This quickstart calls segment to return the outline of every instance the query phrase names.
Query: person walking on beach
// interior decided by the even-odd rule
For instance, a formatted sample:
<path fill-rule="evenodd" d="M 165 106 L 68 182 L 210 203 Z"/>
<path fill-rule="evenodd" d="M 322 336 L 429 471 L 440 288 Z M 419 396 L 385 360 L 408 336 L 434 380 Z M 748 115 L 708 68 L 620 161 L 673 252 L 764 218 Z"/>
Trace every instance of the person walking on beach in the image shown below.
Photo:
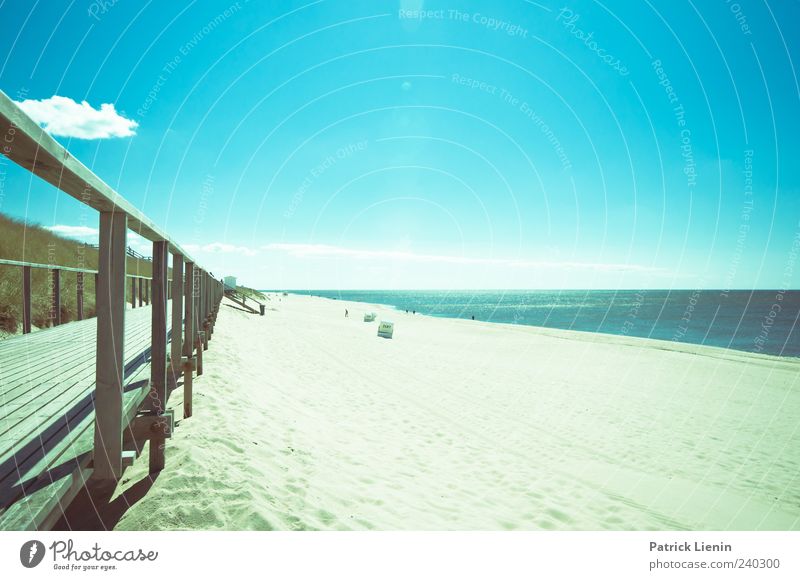
<path fill-rule="evenodd" d="M 345 309 L 345 318 L 349 317 L 349 314 L 347 309 Z"/>

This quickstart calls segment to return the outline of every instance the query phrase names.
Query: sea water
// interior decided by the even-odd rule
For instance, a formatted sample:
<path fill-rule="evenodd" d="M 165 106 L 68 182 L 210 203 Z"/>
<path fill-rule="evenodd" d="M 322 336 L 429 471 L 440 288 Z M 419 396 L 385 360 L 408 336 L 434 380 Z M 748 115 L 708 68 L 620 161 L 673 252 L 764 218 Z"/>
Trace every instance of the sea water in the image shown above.
<path fill-rule="evenodd" d="M 772 355 L 800 357 L 800 291 L 790 290 L 725 291 L 719 290 L 638 290 L 491 291 L 371 290 L 320 290 L 306 291 L 292 290 L 293 293 L 386 305 L 399 310 L 435 316 L 515 324 L 633 336 L 713 346 Z"/>

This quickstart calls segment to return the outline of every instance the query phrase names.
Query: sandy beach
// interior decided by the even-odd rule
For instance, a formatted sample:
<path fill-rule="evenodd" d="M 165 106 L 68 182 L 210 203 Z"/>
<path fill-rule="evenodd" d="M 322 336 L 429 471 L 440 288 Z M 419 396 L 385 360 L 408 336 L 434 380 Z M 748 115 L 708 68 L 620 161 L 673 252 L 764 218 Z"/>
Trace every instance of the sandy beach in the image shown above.
<path fill-rule="evenodd" d="M 148 477 L 146 453 L 125 474 L 119 500 L 135 502 L 114 526 L 124 530 L 172 529 L 495 530 L 534 529 L 624 530 L 635 529 L 800 530 L 800 361 L 668 342 L 412 315 L 376 306 L 304 296 L 271 294 L 264 318 L 245 313 L 224 299 L 205 364 L 206 373 L 195 382 L 194 417 L 181 421 L 166 449 L 167 466 L 143 497 L 133 491 Z M 378 320 L 395 321 L 394 339 L 377 338 Z M 181 418 L 181 389 L 169 401 Z M 376 322 L 362 322 L 365 310 L 378 313 Z"/>

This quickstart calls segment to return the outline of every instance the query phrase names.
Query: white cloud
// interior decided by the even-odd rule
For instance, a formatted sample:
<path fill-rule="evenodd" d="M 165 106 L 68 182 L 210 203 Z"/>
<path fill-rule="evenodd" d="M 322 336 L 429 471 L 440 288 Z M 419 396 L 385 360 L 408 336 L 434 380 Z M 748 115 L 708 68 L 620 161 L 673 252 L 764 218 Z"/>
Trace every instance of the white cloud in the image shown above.
<path fill-rule="evenodd" d="M 37 100 L 27 99 L 17 103 L 21 109 L 53 136 L 72 137 L 83 139 L 105 139 L 115 137 L 126 137 L 133 136 L 138 123 L 122 116 L 116 111 L 114 104 L 108 103 L 101 104 L 99 109 L 95 109 L 86 101 L 78 103 L 70 98 L 56 95 L 47 99 Z"/>
<path fill-rule="evenodd" d="M 469 265 L 484 265 L 514 268 L 538 269 L 579 270 L 613 272 L 657 272 L 659 268 L 630 264 L 538 261 L 521 259 L 493 258 L 477 258 L 446 255 L 418 254 L 410 252 L 386 250 L 361 250 L 322 244 L 273 243 L 261 247 L 266 251 L 281 251 L 300 258 L 310 257 L 317 258 L 348 258 L 360 260 L 390 260 L 424 263 L 435 263 Z"/>
<path fill-rule="evenodd" d="M 190 252 L 222 254 L 238 254 L 250 257 L 257 255 L 257 251 L 251 248 L 218 242 L 215 242 L 203 245 L 189 244 L 184 245 L 185 249 Z"/>
<path fill-rule="evenodd" d="M 86 243 L 97 244 L 99 237 L 99 229 L 87 226 L 78 226 L 58 224 L 59 225 L 45 226 L 46 229 L 56 234 L 82 242 Z M 127 231 L 127 246 L 143 254 L 149 256 L 152 252 L 152 242 L 132 231 Z"/>
<path fill-rule="evenodd" d="M 57 234 L 73 238 L 81 238 L 98 237 L 98 229 L 85 226 L 55 225 L 53 226 L 45 226 L 45 229 Z"/>
<path fill-rule="evenodd" d="M 127 242 L 128 246 L 137 251 L 144 254 L 149 255 L 152 253 L 152 243 L 151 241 L 132 231 L 128 231 L 127 236 Z"/>

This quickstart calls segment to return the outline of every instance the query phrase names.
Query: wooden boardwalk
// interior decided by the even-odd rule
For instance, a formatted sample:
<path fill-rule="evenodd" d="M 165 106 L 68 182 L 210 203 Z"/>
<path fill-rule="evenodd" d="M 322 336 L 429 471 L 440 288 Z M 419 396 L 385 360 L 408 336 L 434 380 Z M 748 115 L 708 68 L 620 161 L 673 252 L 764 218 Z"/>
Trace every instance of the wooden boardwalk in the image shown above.
<path fill-rule="evenodd" d="M 65 507 L 89 476 L 94 442 L 97 319 L 93 318 L 30 334 L 14 337 L 0 342 L 0 529 L 49 528 Z M 123 425 L 128 426 L 136 415 L 149 393 L 151 333 L 151 307 L 128 309 L 125 315 Z"/>
<path fill-rule="evenodd" d="M 42 264 L 0 259 L 0 265 L 22 268 L 21 293 L 24 335 L 0 342 L 0 529 L 50 529 L 80 488 L 112 489 L 148 441 L 150 473 L 156 473 L 165 467 L 165 442 L 173 435 L 174 415 L 165 407 L 170 390 L 183 376 L 183 418 L 192 417 L 192 377 L 202 375 L 203 351 L 207 349 L 223 294 L 223 283 L 196 262 L 177 241 L 68 152 L 0 90 L 0 132 L 3 136 L 2 155 L 97 212 L 99 238 L 97 271 L 56 264 Z M 94 276 L 95 318 L 61 325 L 61 271 L 76 271 L 78 319 L 82 318 L 84 275 Z M 34 267 L 51 270 L 51 322 L 56 328 L 33 332 L 31 271 Z M 147 278 L 127 273 L 127 237 L 130 230 L 152 242 L 152 273 Z M 149 307 L 126 309 L 128 287 L 132 302 L 142 306 L 143 293 Z"/>

